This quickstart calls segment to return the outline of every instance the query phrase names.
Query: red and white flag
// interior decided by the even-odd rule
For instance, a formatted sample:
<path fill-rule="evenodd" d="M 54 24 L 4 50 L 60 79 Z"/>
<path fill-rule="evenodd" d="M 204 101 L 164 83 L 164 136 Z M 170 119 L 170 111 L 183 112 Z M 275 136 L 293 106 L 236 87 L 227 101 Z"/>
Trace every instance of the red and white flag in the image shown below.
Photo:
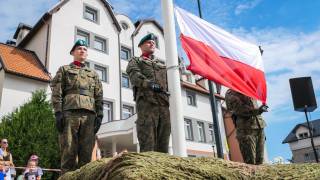
<path fill-rule="evenodd" d="M 242 40 L 220 28 L 203 20 L 196 16 L 178 7 L 175 7 L 175 11 L 177 19 L 181 32 L 180 38 L 184 49 L 190 61 L 190 64 L 187 69 L 203 77 L 242 93 L 250 97 L 260 100 L 264 103 L 266 102 L 266 83 L 263 64 L 260 50 L 258 46 Z"/>

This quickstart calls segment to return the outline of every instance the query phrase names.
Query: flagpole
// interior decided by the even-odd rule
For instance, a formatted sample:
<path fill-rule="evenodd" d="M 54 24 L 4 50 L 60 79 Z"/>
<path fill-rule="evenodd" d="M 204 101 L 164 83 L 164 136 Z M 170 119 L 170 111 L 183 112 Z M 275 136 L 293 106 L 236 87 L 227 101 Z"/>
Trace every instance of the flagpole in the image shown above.
<path fill-rule="evenodd" d="M 161 0 L 162 10 L 162 14 L 164 21 L 164 30 L 165 46 L 166 62 L 167 64 L 168 86 L 170 94 L 170 112 L 171 126 L 172 138 L 173 154 L 182 157 L 187 157 L 186 146 L 185 134 L 184 129 L 184 122 L 182 110 L 182 100 L 179 69 L 178 66 L 178 60 L 177 47 L 175 27 L 173 5 L 173 0 Z"/>
<path fill-rule="evenodd" d="M 219 127 L 220 127 L 218 118 L 217 109 L 217 105 L 215 96 L 215 92 L 213 88 L 213 83 L 209 80 L 208 79 L 209 92 L 210 98 L 211 110 L 212 114 L 214 131 L 215 137 L 215 143 L 217 151 L 217 154 L 219 158 L 224 158 L 223 151 L 222 143 L 221 140 L 221 136 Z M 199 17 L 202 19 L 202 15 L 201 6 L 200 0 L 197 0 L 198 6 Z M 214 143 L 213 146 L 213 151 L 215 150 L 214 147 Z"/>

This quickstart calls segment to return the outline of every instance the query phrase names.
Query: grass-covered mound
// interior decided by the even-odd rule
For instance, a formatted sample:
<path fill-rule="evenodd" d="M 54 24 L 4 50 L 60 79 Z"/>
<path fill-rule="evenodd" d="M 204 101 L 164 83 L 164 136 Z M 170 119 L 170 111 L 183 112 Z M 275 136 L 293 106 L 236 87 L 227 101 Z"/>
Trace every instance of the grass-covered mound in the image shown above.
<path fill-rule="evenodd" d="M 271 179 L 295 179 L 299 180 L 304 179 L 320 179 L 320 164 L 300 164 L 278 165 L 264 165 L 256 166 L 239 163 L 213 158 L 182 158 L 154 152 L 150 152 L 146 153 L 125 153 L 111 159 L 104 159 L 90 163 L 75 171 L 67 173 L 59 179 L 61 180 L 96 180 L 100 179 L 105 180 L 130 179 L 134 180 L 141 179 L 229 179 L 233 180 L 240 179 L 260 179 L 264 180 Z"/>

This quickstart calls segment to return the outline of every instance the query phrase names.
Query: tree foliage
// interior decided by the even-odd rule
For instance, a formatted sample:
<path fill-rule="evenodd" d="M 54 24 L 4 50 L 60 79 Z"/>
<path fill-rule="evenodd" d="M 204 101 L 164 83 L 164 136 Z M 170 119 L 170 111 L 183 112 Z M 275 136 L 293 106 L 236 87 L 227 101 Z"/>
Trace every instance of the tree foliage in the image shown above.
<path fill-rule="evenodd" d="M 11 113 L 3 117 L 0 124 L 0 138 L 7 138 L 9 142 L 9 147 L 12 154 L 15 166 L 26 166 L 28 159 L 32 153 L 39 156 L 39 166 L 46 168 L 59 168 L 60 160 L 58 141 L 58 133 L 55 127 L 55 121 L 51 103 L 47 100 L 47 96 L 44 90 L 40 90 L 33 93 L 31 99 Z M 50 179 L 58 177 L 53 173 L 44 173 L 44 179 Z"/>

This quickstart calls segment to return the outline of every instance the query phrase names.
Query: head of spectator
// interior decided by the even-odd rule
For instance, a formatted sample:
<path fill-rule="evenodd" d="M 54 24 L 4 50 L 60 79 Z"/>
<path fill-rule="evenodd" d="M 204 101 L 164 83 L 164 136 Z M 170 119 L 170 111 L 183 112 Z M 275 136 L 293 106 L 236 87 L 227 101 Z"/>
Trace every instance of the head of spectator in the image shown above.
<path fill-rule="evenodd" d="M 37 164 L 35 165 L 38 165 L 39 157 L 36 155 L 34 154 L 30 156 L 29 161 L 33 161 Z"/>
<path fill-rule="evenodd" d="M 8 152 L 9 151 L 8 146 L 8 140 L 4 138 L 5 139 L 1 139 L 1 147 L 2 151 L 4 151 Z"/>

